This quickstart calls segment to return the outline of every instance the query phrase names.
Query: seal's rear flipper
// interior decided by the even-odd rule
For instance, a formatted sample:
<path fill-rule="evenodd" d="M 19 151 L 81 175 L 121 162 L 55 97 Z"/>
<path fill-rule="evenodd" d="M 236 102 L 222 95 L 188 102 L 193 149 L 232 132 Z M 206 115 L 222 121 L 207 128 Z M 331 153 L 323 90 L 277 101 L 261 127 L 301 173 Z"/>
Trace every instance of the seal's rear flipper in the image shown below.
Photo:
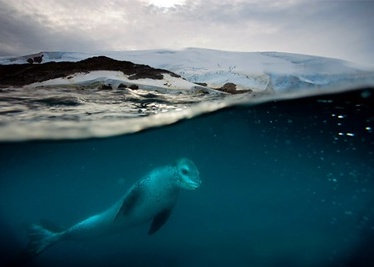
<path fill-rule="evenodd" d="M 42 252 L 49 247 L 57 243 L 60 239 L 62 234 L 60 233 L 53 232 L 44 228 L 41 225 L 33 224 L 28 228 L 28 234 L 29 242 L 27 246 L 27 252 L 26 250 L 27 255 L 31 258 L 36 256 Z"/>

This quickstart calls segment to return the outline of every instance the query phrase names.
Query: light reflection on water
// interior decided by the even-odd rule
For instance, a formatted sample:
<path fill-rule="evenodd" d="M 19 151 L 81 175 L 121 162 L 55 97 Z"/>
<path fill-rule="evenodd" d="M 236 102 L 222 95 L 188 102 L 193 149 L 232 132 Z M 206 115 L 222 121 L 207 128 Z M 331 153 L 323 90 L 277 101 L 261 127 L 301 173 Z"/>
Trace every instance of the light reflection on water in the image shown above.
<path fill-rule="evenodd" d="M 106 137 L 135 132 L 152 127 L 156 127 L 173 123 L 182 119 L 188 119 L 202 114 L 209 113 L 227 107 L 239 105 L 251 105 L 271 101 L 299 98 L 325 93 L 342 92 L 347 88 L 331 88 L 325 91 L 311 90 L 278 93 L 270 92 L 252 92 L 233 95 L 202 92 L 178 93 L 169 93 L 153 91 L 124 89 L 108 90 L 99 89 L 46 87 L 26 88 L 9 88 L 0 90 L 0 140 L 7 141 L 15 141 L 39 139 L 69 139 L 99 137 Z M 344 116 L 338 113 L 332 115 L 343 122 Z M 349 136 L 353 134 L 349 132 L 339 134 Z"/>

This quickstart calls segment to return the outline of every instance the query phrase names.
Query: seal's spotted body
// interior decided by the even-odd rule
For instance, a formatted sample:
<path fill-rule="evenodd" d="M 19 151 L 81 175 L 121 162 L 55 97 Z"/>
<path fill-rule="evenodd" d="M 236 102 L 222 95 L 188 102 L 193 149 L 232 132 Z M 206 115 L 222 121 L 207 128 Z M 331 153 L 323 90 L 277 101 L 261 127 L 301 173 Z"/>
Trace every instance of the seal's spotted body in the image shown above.
<path fill-rule="evenodd" d="M 159 230 L 169 217 L 174 206 L 177 200 L 180 189 L 193 190 L 199 187 L 201 182 L 198 171 L 194 163 L 188 159 L 182 158 L 173 165 L 158 168 L 152 171 L 147 175 L 132 186 L 122 199 L 115 203 L 112 207 L 101 213 L 90 217 L 76 224 L 64 231 L 56 232 L 46 229 L 39 225 L 32 225 L 29 232 L 30 243 L 29 241 L 28 251 L 31 256 L 35 256 L 51 246 L 62 240 L 83 240 L 113 233 L 152 221 L 148 234 L 152 234 Z"/>

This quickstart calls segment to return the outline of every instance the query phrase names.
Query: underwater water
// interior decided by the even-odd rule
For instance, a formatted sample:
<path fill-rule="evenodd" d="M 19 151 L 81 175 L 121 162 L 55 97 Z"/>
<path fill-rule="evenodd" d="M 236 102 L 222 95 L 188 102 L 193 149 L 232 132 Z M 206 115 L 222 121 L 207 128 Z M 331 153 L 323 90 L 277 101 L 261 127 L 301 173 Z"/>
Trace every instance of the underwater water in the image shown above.
<path fill-rule="evenodd" d="M 19 263 L 17 257 L 27 244 L 25 225 L 46 219 L 66 228 L 89 216 L 102 211 L 119 199 L 134 182 L 153 169 L 170 163 L 181 157 L 187 157 L 194 161 L 200 172 L 202 184 L 196 191 L 182 191 L 170 218 L 158 232 L 151 236 L 147 235 L 148 224 L 115 235 L 84 242 L 60 242 L 29 262 L 23 262 L 24 266 L 289 266 L 373 266 L 374 224 L 374 89 L 361 89 L 328 95 L 231 107 L 166 126 L 122 136 L 99 139 L 16 142 L 4 142 L 0 144 L 0 266 L 13 266 Z"/>

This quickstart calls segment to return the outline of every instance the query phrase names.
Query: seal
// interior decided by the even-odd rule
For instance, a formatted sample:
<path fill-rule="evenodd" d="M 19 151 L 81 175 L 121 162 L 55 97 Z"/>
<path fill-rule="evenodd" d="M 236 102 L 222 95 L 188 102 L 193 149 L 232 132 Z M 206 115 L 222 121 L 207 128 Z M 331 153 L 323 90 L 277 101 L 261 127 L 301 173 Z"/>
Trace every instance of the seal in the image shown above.
<path fill-rule="evenodd" d="M 180 189 L 191 190 L 195 190 L 200 186 L 201 182 L 198 169 L 192 161 L 186 158 L 182 158 L 172 164 L 154 169 L 135 183 L 119 201 L 106 210 L 81 221 L 65 230 L 59 229 L 41 224 L 32 224 L 29 228 L 28 234 L 29 240 L 27 248 L 27 253 L 29 257 L 33 257 L 61 241 L 70 240 L 87 240 L 102 236 L 119 232 L 129 228 L 151 222 L 148 234 L 152 235 L 160 229 L 168 219 L 177 201 Z"/>

